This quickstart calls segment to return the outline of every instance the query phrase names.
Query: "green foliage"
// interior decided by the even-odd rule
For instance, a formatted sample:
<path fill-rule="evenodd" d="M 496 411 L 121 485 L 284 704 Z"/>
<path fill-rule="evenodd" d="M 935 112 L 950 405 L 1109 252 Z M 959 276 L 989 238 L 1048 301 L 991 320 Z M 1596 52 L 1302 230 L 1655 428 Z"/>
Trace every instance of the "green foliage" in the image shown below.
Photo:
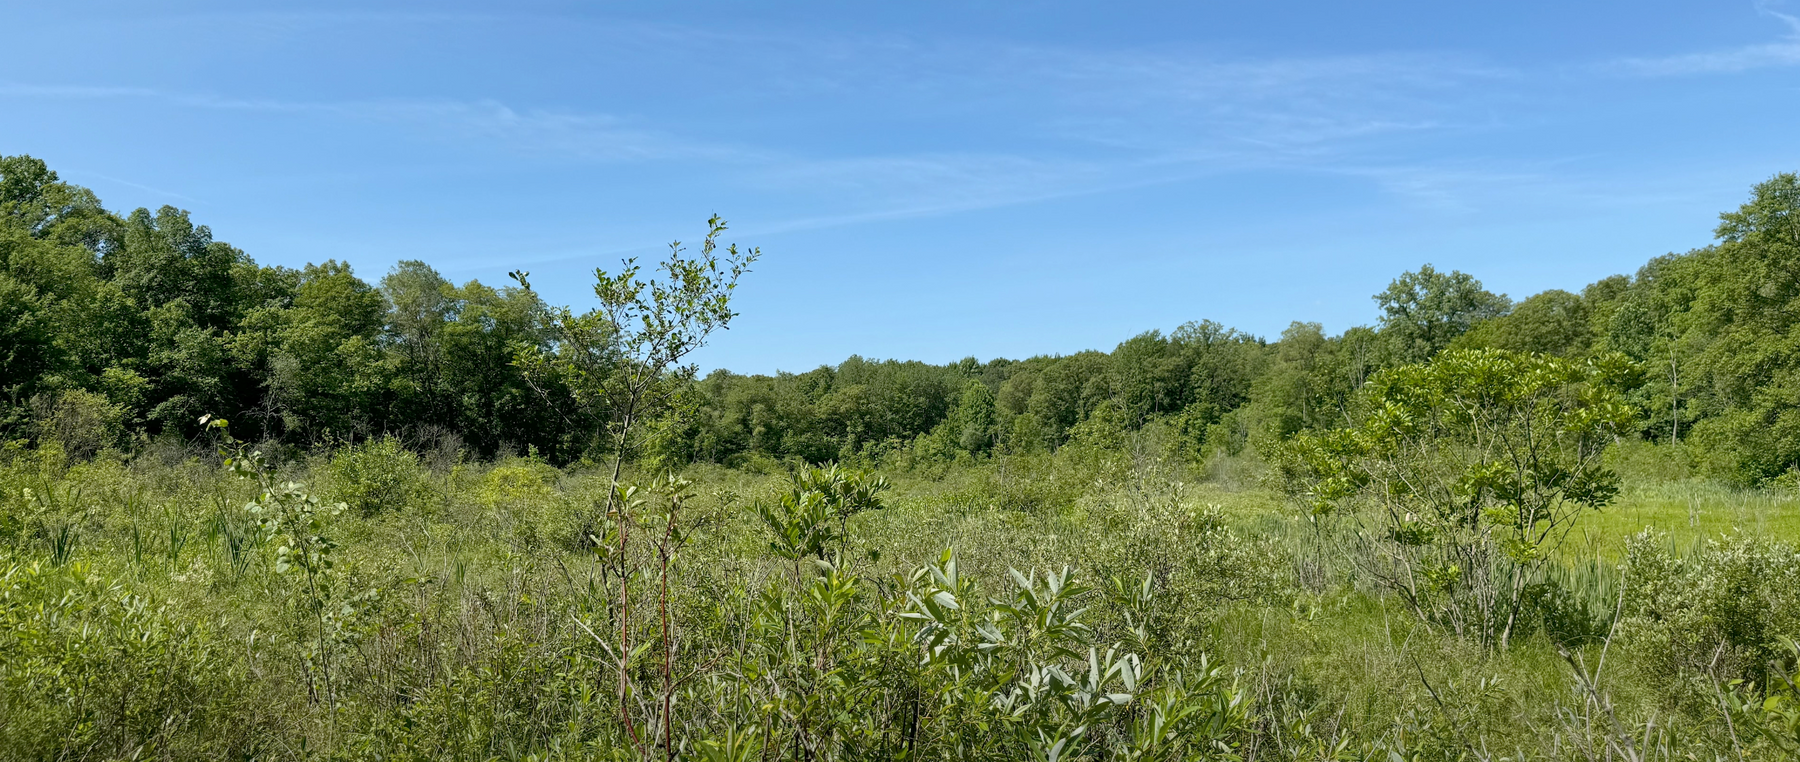
<path fill-rule="evenodd" d="M 296 630 L 310 630 L 310 642 L 302 651 L 309 697 L 335 707 L 339 689 L 332 676 L 337 653 L 346 644 L 347 622 L 357 614 L 357 606 L 368 601 L 373 594 L 352 594 L 336 562 L 338 543 L 326 534 L 328 520 L 346 511 L 344 503 L 326 504 L 299 483 L 280 479 L 262 451 L 250 449 L 230 437 L 226 420 L 203 418 L 199 423 L 216 432 L 222 442 L 223 467 L 240 478 L 253 481 L 260 493 L 243 507 L 262 532 L 264 545 L 275 545 L 272 571 L 279 577 L 291 576 L 297 579 L 290 594 L 295 604 Z"/>
<path fill-rule="evenodd" d="M 0 369 L 0 391 L 13 399 L 28 398 L 40 387 L 42 377 L 58 364 L 53 321 L 37 289 L 0 273 Z"/>
<path fill-rule="evenodd" d="M 1256 378 L 1250 392 L 1250 402 L 1238 411 L 1238 424 L 1250 426 L 1251 434 L 1241 438 L 1260 446 L 1274 439 L 1283 439 L 1301 431 L 1336 426 L 1347 417 L 1352 398 L 1373 373 L 1385 363 L 1385 347 L 1366 329 L 1348 331 L 1341 337 L 1327 339 L 1318 323 L 1294 323 L 1283 333 L 1267 371 Z"/>
<path fill-rule="evenodd" d="M 1364 514 L 1374 523 L 1367 536 L 1378 558 L 1371 573 L 1400 594 L 1417 612 L 1460 633 L 1504 646 L 1519 625 L 1526 587 L 1583 513 L 1607 505 L 1618 492 L 1617 476 L 1603 465 L 1602 452 L 1633 420 L 1619 388 L 1634 369 L 1620 356 L 1580 362 L 1494 350 L 1446 352 L 1430 364 L 1399 367 L 1380 374 L 1366 387 L 1353 427 L 1295 437 L 1281 454 L 1288 491 L 1321 517 L 1343 510 Z"/>
<path fill-rule="evenodd" d="M 1712 417 L 1697 422 L 1694 434 L 1698 440 L 1735 454 L 1741 473 L 1750 480 L 1771 477 L 1800 464 L 1800 421 L 1786 392 L 1800 382 L 1800 347 L 1790 329 L 1792 311 L 1800 304 L 1800 235 L 1793 222 L 1800 217 L 1800 177 L 1790 173 L 1777 176 L 1755 187 L 1752 199 L 1737 211 L 1722 215 L 1717 234 L 1722 242 L 1695 262 L 1694 298 L 1684 338 L 1690 345 L 1704 344 L 1695 357 L 1696 386 L 1706 390 Z"/>
<path fill-rule="evenodd" d="M 378 342 L 384 307 L 381 295 L 353 275 L 348 265 L 329 260 L 323 265 L 308 265 L 300 274 L 293 295 L 292 307 L 281 316 L 275 331 L 275 346 L 268 360 L 270 402 L 276 409 L 285 429 L 312 438 L 352 435 L 370 430 L 375 422 L 368 416 L 389 384 Z"/>
<path fill-rule="evenodd" d="M 59 568 L 9 559 L 0 570 L 0 718 L 0 754 L 12 759 L 111 758 L 223 759 L 256 756 L 273 750 L 271 696 L 259 692 L 238 655 L 241 649 L 203 621 L 181 616 L 167 601 L 148 597 L 121 580 L 108 580 L 81 563 Z"/>
<path fill-rule="evenodd" d="M 1125 413 L 1116 405 L 1102 402 L 1088 412 L 1079 423 L 1070 428 L 1068 445 L 1097 453 L 1107 453 L 1119 451 L 1124 445 L 1126 438 Z"/>
<path fill-rule="evenodd" d="M 390 436 L 340 448 L 332 456 L 327 471 L 330 498 L 364 515 L 386 512 L 415 513 L 431 510 L 436 497 L 418 455 L 405 448 L 399 440 Z"/>
<path fill-rule="evenodd" d="M 955 443 L 963 451 L 976 455 L 985 454 L 994 447 L 998 434 L 994 395 L 986 384 L 972 380 L 965 384 L 962 394 L 947 420 L 951 432 L 955 433 Z"/>
<path fill-rule="evenodd" d="M 708 231 L 697 255 L 689 256 L 679 242 L 671 243 L 669 257 L 659 265 L 662 279 L 642 280 L 636 260 L 626 260 L 618 274 L 596 269 L 594 292 L 600 307 L 578 315 L 566 308 L 551 308 L 545 318 L 548 333 L 554 337 L 554 349 L 539 345 L 515 346 L 514 363 L 524 369 L 527 380 L 548 403 L 565 406 L 564 417 L 578 416 L 598 423 L 591 446 L 610 445 L 616 463 L 624 454 L 636 425 L 664 413 L 683 384 L 692 380 L 698 368 L 680 364 L 715 331 L 728 328 L 733 316 L 729 301 L 739 279 L 761 253 L 754 249 L 740 253 L 735 244 L 718 253 L 717 238 L 727 227 L 716 215 L 708 221 Z M 512 276 L 529 292 L 528 273 L 514 272 Z M 566 400 L 556 396 L 559 389 L 566 390 Z"/>
<path fill-rule="evenodd" d="M 966 757 L 1073 759 L 1102 755 L 1120 759 L 1175 759 L 1231 753 L 1249 722 L 1242 691 L 1207 661 L 1156 663 L 1117 648 L 1098 649 L 1078 601 L 1092 590 L 1077 583 L 1067 569 L 1038 576 L 1009 569 L 1013 595 L 981 604 L 978 584 L 961 574 L 955 556 L 947 551 L 939 561 L 913 572 L 902 618 L 918 624 L 917 641 L 924 650 L 925 679 L 952 682 L 942 687 L 944 719 L 958 719 L 987 708 L 995 717 L 972 728 L 950 725 L 927 728 L 938 743 Z"/>
<path fill-rule="evenodd" d="M 1402 359 L 1414 362 L 1428 359 L 1481 321 L 1505 315 L 1513 305 L 1505 295 L 1496 295 L 1483 289 L 1481 283 L 1467 274 L 1456 271 L 1440 273 L 1427 263 L 1417 271 L 1403 274 L 1375 297 L 1383 312 L 1382 327 Z"/>
<path fill-rule="evenodd" d="M 451 283 L 423 262 L 403 261 L 373 286 L 337 260 L 295 269 L 261 266 L 177 208 L 114 214 L 28 156 L 0 159 L 0 757 L 30 759 L 945 759 L 972 760 L 1785 758 L 1795 751 L 1792 638 L 1800 637 L 1794 548 L 1764 534 L 1792 524 L 1793 441 L 1795 177 L 1776 176 L 1721 222 L 1716 246 L 1653 260 L 1637 273 L 1511 303 L 1462 273 L 1407 272 L 1382 294 L 1383 323 L 1334 334 L 1297 322 L 1272 343 L 1207 321 L 1137 335 L 1106 352 L 937 364 L 855 357 L 801 374 L 696 376 L 690 352 L 735 317 L 729 297 L 757 252 L 718 248 L 716 218 L 697 254 L 674 246 L 658 277 L 596 271 L 598 308 L 580 315 L 542 302 L 520 272 L 516 288 Z M 1747 529 L 1679 554 L 1653 535 L 1614 544 L 1647 522 L 1693 538 L 1735 525 Z M 1292 516 L 1256 480 L 1267 456 L 1310 510 Z M 226 468 L 187 443 L 207 431 L 220 439 Z M 262 451 L 230 438 L 211 412 L 226 412 Z M 1718 473 L 1768 488 L 1749 491 L 1703 480 Z"/>
<path fill-rule="evenodd" d="M 1632 662 L 1645 672 L 1645 677 L 1677 696 L 1702 691 L 1700 701 L 1712 699 L 1710 682 L 1694 683 L 1696 678 L 1709 681 L 1739 679 L 1766 685 L 1769 665 L 1788 651 L 1785 640 L 1800 631 L 1800 555 L 1791 544 L 1763 538 L 1736 536 L 1709 540 L 1684 556 L 1674 552 L 1665 536 L 1647 530 L 1629 540 L 1622 570 L 1626 586 L 1619 635 L 1639 657 Z"/>
<path fill-rule="evenodd" d="M 1328 336 L 1318 324 L 1296 323 L 1272 343 L 1205 320 L 1133 336 L 1107 352 L 938 364 L 856 358 L 803 373 L 748 377 L 717 370 L 701 381 L 682 358 L 732 318 L 728 295 L 756 252 L 712 251 L 724 226 L 714 219 L 697 254 L 674 248 L 659 277 L 646 279 L 631 261 L 620 272 L 596 272 L 597 309 L 581 314 L 543 303 L 520 274 L 517 287 L 453 284 L 422 261 L 402 261 L 374 287 L 335 259 L 297 269 L 261 266 L 176 207 L 116 214 L 30 156 L 0 158 L 0 431 L 7 437 L 39 437 L 55 400 L 72 391 L 101 395 L 117 408 L 122 443 L 193 434 L 200 414 L 229 413 L 250 438 L 303 446 L 390 433 L 421 446 L 489 458 L 534 450 L 553 463 L 644 457 L 660 463 L 853 462 L 938 470 L 967 459 L 1062 448 L 1083 421 L 1117 418 L 1124 432 L 1172 426 L 1174 453 L 1200 464 L 1217 454 L 1254 461 L 1290 436 L 1342 425 L 1359 388 L 1383 368 L 1425 361 L 1446 349 L 1500 349 L 1582 359 L 1620 351 L 1644 366 L 1644 382 L 1628 390 L 1642 438 L 1705 450 L 1691 460 L 1744 484 L 1761 484 L 1800 467 L 1800 425 L 1790 420 L 1800 352 L 1789 346 L 1795 297 L 1794 174 L 1778 175 L 1755 187 L 1747 204 L 1721 216 L 1716 246 L 1654 258 L 1634 275 L 1605 278 L 1576 293 L 1549 290 L 1514 304 L 1468 275 L 1425 267 L 1403 274 L 1378 295 L 1381 323 Z"/>
<path fill-rule="evenodd" d="M 540 461 L 528 459 L 511 459 L 495 464 L 481 479 L 475 493 L 479 502 L 489 509 L 527 510 L 553 501 L 556 495 L 555 484 L 560 474 L 556 469 Z"/>
<path fill-rule="evenodd" d="M 1577 357 L 1584 356 L 1590 352 L 1595 339 L 1591 308 L 1587 299 L 1562 290 L 1549 290 L 1533 296 L 1516 305 L 1506 314 L 1476 323 L 1465 333 L 1451 341 L 1450 346 L 1456 348 L 1493 348 L 1522 352 Z"/>
<path fill-rule="evenodd" d="M 768 548 L 775 556 L 796 563 L 809 557 L 823 561 L 843 551 L 849 540 L 848 519 L 855 514 L 884 507 L 879 495 L 891 487 L 884 478 L 865 473 L 844 472 L 834 465 L 824 469 L 804 469 L 793 475 L 791 488 L 770 503 L 757 502 L 755 509 L 772 538 Z"/>
<path fill-rule="evenodd" d="M 1185 482 L 1179 461 L 1097 464 L 1076 450 L 985 458 L 927 476 L 823 468 L 767 476 L 710 467 L 628 488 L 629 542 L 540 543 L 541 522 L 592 501 L 606 476 L 523 457 L 417 474 L 437 494 L 435 511 L 340 512 L 295 483 L 335 486 L 343 462 L 394 449 L 378 441 L 271 470 L 244 450 L 226 447 L 251 478 L 180 456 L 70 463 L 56 450 L 15 450 L 0 465 L 0 510 L 26 522 L 0 540 L 7 576 L 0 586 L 1 754 L 33 758 L 78 756 L 267 757 L 542 758 L 741 758 L 1176 759 L 1448 758 L 1496 747 L 1522 759 L 1550 759 L 1590 731 L 1561 723 L 1573 680 L 1546 640 L 1521 638 L 1493 652 L 1400 615 L 1394 599 L 1354 590 L 1366 577 L 1299 585 L 1317 529 L 1273 512 L 1273 497 Z M 1779 553 L 1766 562 L 1715 564 L 1708 577 L 1674 575 L 1654 593 L 1631 586 L 1600 690 L 1631 733 L 1653 716 L 1672 755 L 1732 749 L 1718 719 L 1723 695 L 1761 706 L 1767 694 L 1750 656 L 1728 658 L 1715 694 L 1704 675 L 1663 681 L 1657 622 L 1762 621 L 1747 644 L 1794 636 Z M 1585 630 L 1559 638 L 1590 655 L 1606 644 L 1621 574 L 1609 562 L 1541 576 L 1558 591 L 1529 596 L 1530 616 L 1579 611 Z M 1750 759 L 1763 751 L 1746 702 L 1735 720 Z M 634 614 L 624 619 L 618 576 L 624 574 Z M 1133 431 L 1126 451 L 1158 453 Z M 58 550 L 56 527 L 67 528 L 72 547 Z M 623 673 L 630 714 L 616 701 Z"/>
<path fill-rule="evenodd" d="M 84 460 L 107 448 L 122 445 L 125 431 L 126 410 L 99 394 L 78 389 L 62 391 L 52 399 L 40 398 L 35 413 L 38 441 L 57 444 L 69 457 Z"/>
<path fill-rule="evenodd" d="M 1760 735 L 1754 740 L 1766 743 L 1778 752 L 1789 756 L 1800 755 L 1800 643 L 1787 640 L 1786 666 L 1773 665 L 1769 679 L 1759 685 L 1746 681 L 1734 681 L 1732 691 L 1726 695 L 1727 708 L 1734 720 L 1745 728 L 1746 734 Z"/>
<path fill-rule="evenodd" d="M 401 306 L 356 278 L 347 265 L 332 261 L 296 270 L 259 266 L 178 209 L 138 210 L 121 218 L 105 211 L 87 190 L 61 183 L 39 160 L 6 156 L 0 164 L 0 293 L 0 351 L 6 359 L 0 378 L 0 425 L 12 432 L 32 433 L 30 400 L 77 390 L 102 394 L 123 410 L 123 424 L 134 433 L 193 435 L 200 414 L 227 410 L 257 436 L 307 444 L 388 429 L 434 438 L 448 428 L 486 456 L 508 445 L 560 452 L 567 433 L 507 362 L 515 343 L 544 343 L 536 299 L 520 289 L 493 290 L 474 282 L 449 292 L 448 306 L 409 322 L 388 319 Z M 407 330 L 432 346 L 388 340 Z M 431 318 L 446 325 L 420 326 Z"/>
<path fill-rule="evenodd" d="M 938 368 L 915 362 L 872 362 L 854 356 L 842 364 L 801 374 L 757 378 L 717 371 L 700 384 L 705 396 L 689 450 L 698 459 L 731 463 L 750 451 L 810 461 L 877 459 L 884 453 L 904 454 L 915 467 L 1002 452 L 1017 454 L 1052 449 L 1069 442 L 1077 425 L 1099 415 L 1115 431 L 1134 431 L 1166 418 L 1181 417 L 1200 438 L 1207 427 L 1248 400 L 1252 383 L 1265 364 L 1267 348 L 1262 341 L 1210 322 L 1186 324 L 1168 337 L 1152 331 L 1123 343 L 1110 355 L 1090 351 L 1066 357 L 1039 357 L 1020 362 L 999 359 L 983 364 L 971 359 Z"/>

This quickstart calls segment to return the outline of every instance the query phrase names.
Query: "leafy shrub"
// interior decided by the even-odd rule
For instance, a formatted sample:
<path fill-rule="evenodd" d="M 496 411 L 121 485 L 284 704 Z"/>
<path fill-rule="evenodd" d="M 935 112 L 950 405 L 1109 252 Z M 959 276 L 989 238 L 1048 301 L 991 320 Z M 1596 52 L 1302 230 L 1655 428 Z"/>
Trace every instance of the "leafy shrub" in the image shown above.
<path fill-rule="evenodd" d="M 1554 564 L 1545 569 L 1540 577 L 1524 585 L 1521 605 L 1523 622 L 1537 624 L 1552 642 L 1567 646 L 1599 642 L 1608 636 L 1617 610 L 1620 576 L 1617 567 L 1595 558 L 1569 566 Z"/>
<path fill-rule="evenodd" d="M 1128 434 L 1123 411 L 1116 404 L 1108 403 L 1095 406 L 1084 418 L 1070 429 L 1067 446 L 1109 453 L 1123 449 Z"/>
<path fill-rule="evenodd" d="M 1053 453 L 1038 451 L 1031 454 L 1011 456 L 986 463 L 972 469 L 972 477 L 960 482 L 963 487 L 944 496 L 949 504 L 965 510 L 979 508 L 1010 511 L 1042 516 L 1070 507 L 1093 484 L 1097 475 L 1090 462 L 1072 457 L 1073 452 Z"/>
<path fill-rule="evenodd" d="M 1495 350 L 1448 351 L 1427 364 L 1396 367 L 1378 374 L 1358 393 L 1357 412 L 1348 428 L 1296 436 L 1276 451 L 1288 493 L 1319 516 L 1343 514 L 1360 524 L 1360 539 L 1370 550 L 1365 571 L 1399 596 L 1417 615 L 1492 646 L 1505 647 L 1522 624 L 1525 584 L 1538 574 L 1582 515 L 1610 503 L 1620 489 L 1618 475 L 1603 465 L 1603 454 L 1632 420 L 1619 388 L 1636 366 L 1621 356 L 1606 356 L 1587 363 Z"/>
<path fill-rule="evenodd" d="M 1124 604 L 1154 598 L 1156 606 L 1137 602 L 1145 619 L 1135 622 L 1143 637 L 1158 647 L 1169 647 L 1197 637 L 1223 609 L 1238 603 L 1283 604 L 1293 586 L 1289 566 L 1269 540 L 1235 531 L 1227 524 L 1219 505 L 1194 505 L 1186 496 L 1184 484 L 1146 477 L 1087 505 L 1087 533 L 1079 552 L 1091 574 L 1109 583 L 1109 609 L 1130 608 Z"/>
<path fill-rule="evenodd" d="M 533 459 L 518 458 L 505 461 L 495 466 L 485 474 L 476 490 L 477 499 L 485 508 L 494 509 L 527 510 L 554 502 L 557 498 L 555 483 L 560 474 L 554 467 Z"/>
<path fill-rule="evenodd" d="M 71 459 L 86 460 L 101 450 L 119 445 L 124 435 L 126 411 L 99 394 L 75 389 L 61 392 L 53 397 L 40 398 L 36 407 L 36 430 L 40 442 L 58 444 Z"/>
<path fill-rule="evenodd" d="M 1028 454 L 1044 450 L 1050 435 L 1048 428 L 1037 415 L 1029 412 L 1014 416 L 1004 429 L 1001 443 L 1006 452 L 1014 454 Z"/>
<path fill-rule="evenodd" d="M 341 502 L 365 517 L 385 512 L 406 513 L 428 509 L 436 503 L 439 497 L 417 455 L 406 448 L 395 438 L 383 437 L 340 449 L 331 459 L 327 470 L 330 486 L 329 494 L 332 501 Z"/>
<path fill-rule="evenodd" d="M 1790 639 L 1784 665 L 1780 663 L 1763 685 L 1736 683 L 1726 698 L 1726 705 L 1737 723 L 1745 728 L 1746 734 L 1755 733 L 1757 742 L 1767 744 L 1789 759 L 1800 757 L 1800 644 Z"/>
<path fill-rule="evenodd" d="M 1800 637 L 1800 555 L 1792 545 L 1739 535 L 1708 541 L 1683 558 L 1670 549 L 1666 536 L 1647 530 L 1629 540 L 1623 571 L 1626 588 L 1619 634 L 1638 657 L 1633 660 L 1653 683 L 1680 694 L 1685 678 L 1702 677 L 1712 680 L 1747 679 L 1762 683 L 1767 666 L 1786 652 L 1785 639 Z"/>
<path fill-rule="evenodd" d="M 488 517 L 503 536 L 510 536 L 517 545 L 528 549 L 541 545 L 546 534 L 559 538 L 569 548 L 586 548 L 601 531 L 602 523 L 594 512 L 583 509 L 558 510 L 565 507 L 563 498 L 556 488 L 560 473 L 557 469 L 533 458 L 513 458 L 496 465 L 485 474 L 474 490 L 476 499 L 488 512 Z M 554 527 L 544 528 L 547 519 Z"/>
<path fill-rule="evenodd" d="M 271 707 L 273 696 L 252 692 L 240 658 L 241 644 L 224 642 L 207 628 L 173 618 L 165 606 L 77 564 L 58 570 L 9 562 L 0 572 L 0 737 L 6 738 L 5 755 L 12 759 L 156 758 L 168 759 L 260 758 L 270 734 L 256 731 L 257 706 Z"/>

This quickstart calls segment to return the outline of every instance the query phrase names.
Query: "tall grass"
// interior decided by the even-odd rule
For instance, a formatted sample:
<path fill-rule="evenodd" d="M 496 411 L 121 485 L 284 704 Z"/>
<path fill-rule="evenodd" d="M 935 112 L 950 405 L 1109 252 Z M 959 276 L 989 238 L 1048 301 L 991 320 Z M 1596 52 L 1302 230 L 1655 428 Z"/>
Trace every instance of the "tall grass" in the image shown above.
<path fill-rule="evenodd" d="M 1358 577 L 1354 546 L 1241 476 L 1255 466 L 1193 467 L 1146 452 L 1040 454 L 941 469 L 889 470 L 883 508 L 844 518 L 842 536 L 803 558 L 781 556 L 756 509 L 795 489 L 779 463 L 754 471 L 695 466 L 675 545 L 657 546 L 661 530 L 639 532 L 625 559 L 597 553 L 575 535 L 608 486 L 604 475 L 518 457 L 490 463 L 411 458 L 394 448 L 279 459 L 279 476 L 329 500 L 360 501 L 354 509 L 322 519 L 318 533 L 333 543 L 329 607 L 308 609 L 294 575 L 278 572 L 280 539 L 246 509 L 260 489 L 222 469 L 214 453 L 160 446 L 130 458 L 109 454 L 75 464 L 55 452 L 12 449 L 0 462 L 0 759 L 568 759 L 656 757 L 694 759 L 1178 759 L 1572 759 L 1617 745 L 1621 728 L 1668 757 L 1781 759 L 1777 745 L 1727 731 L 1727 691 L 1758 691 L 1769 672 L 1707 673 L 1705 661 L 1657 659 L 1657 649 L 1740 648 L 1742 664 L 1794 627 L 1792 618 L 1714 607 L 1679 590 L 1721 590 L 1773 605 L 1800 564 L 1779 540 L 1793 510 L 1786 497 L 1698 483 L 1633 483 L 1617 507 L 1590 517 L 1540 579 L 1534 632 L 1506 651 L 1487 651 L 1413 617 Z M 617 651 L 619 573 L 653 602 L 668 558 L 667 615 L 634 616 L 634 654 Z M 1745 549 L 1715 541 L 1734 527 L 1777 540 Z M 1667 532 L 1626 549 L 1647 516 Z M 329 659 L 330 693 L 312 676 Z M 632 691 L 620 702 L 619 671 Z"/>

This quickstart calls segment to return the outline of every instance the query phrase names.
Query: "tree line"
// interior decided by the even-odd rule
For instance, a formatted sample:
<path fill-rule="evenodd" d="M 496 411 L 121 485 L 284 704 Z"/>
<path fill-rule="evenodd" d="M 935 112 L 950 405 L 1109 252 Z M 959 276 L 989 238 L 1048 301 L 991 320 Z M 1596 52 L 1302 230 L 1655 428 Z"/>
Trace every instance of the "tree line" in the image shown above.
<path fill-rule="evenodd" d="M 1640 438 L 1680 445 L 1695 464 L 1748 483 L 1800 469 L 1800 176 L 1783 173 L 1755 186 L 1747 203 L 1721 216 L 1712 246 L 1653 258 L 1635 273 L 1604 278 L 1575 293 L 1553 289 L 1516 302 L 1463 273 L 1421 266 L 1376 295 L 1379 322 L 1331 336 L 1317 323 L 1296 322 L 1271 341 L 1206 320 L 1140 334 L 1106 352 L 934 364 L 855 357 L 807 372 L 749 376 L 721 370 L 679 385 L 670 414 L 648 423 L 646 441 L 627 444 L 603 434 L 617 413 L 556 373 L 532 373 L 530 358 L 567 352 L 569 311 L 544 303 L 527 285 L 454 284 L 422 261 L 404 260 L 372 284 L 335 259 L 297 269 L 262 265 L 174 207 L 116 214 L 30 156 L 0 160 L 0 437 L 58 441 L 79 454 L 165 436 L 194 437 L 202 415 L 228 415 L 242 435 L 307 447 L 391 434 L 418 448 L 452 444 L 477 457 L 534 452 L 555 463 L 611 454 L 622 446 L 674 461 L 736 462 L 761 457 L 818 463 L 894 456 L 947 460 L 1056 449 L 1076 440 L 1113 446 L 1129 431 L 1158 426 L 1184 455 L 1237 454 L 1302 433 L 1344 426 L 1356 391 L 1380 370 L 1427 361 L 1447 349 L 1499 348 L 1581 361 L 1620 353 L 1637 363 L 1623 383 Z M 588 373 L 626 372 L 616 348 L 595 347 Z"/>

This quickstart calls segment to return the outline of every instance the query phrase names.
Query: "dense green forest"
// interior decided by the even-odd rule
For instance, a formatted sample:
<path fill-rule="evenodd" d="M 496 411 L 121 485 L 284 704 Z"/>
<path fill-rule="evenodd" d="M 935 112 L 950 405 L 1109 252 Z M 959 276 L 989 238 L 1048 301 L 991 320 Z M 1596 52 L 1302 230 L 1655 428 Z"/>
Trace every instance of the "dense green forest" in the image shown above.
<path fill-rule="evenodd" d="M 1496 348 L 1578 358 L 1621 352 L 1643 367 L 1632 393 L 1642 439 L 1691 445 L 1695 468 L 1750 484 L 1800 467 L 1800 354 L 1792 328 L 1800 298 L 1800 183 L 1786 173 L 1759 185 L 1742 209 L 1723 215 L 1712 247 L 1653 258 L 1636 273 L 1603 279 L 1575 293 L 1550 290 L 1514 303 L 1466 274 L 1422 266 L 1378 294 L 1380 324 L 1328 336 L 1318 324 L 1297 322 L 1273 340 L 1204 321 L 1130 337 L 1111 351 L 946 365 L 856 358 L 802 373 L 746 376 L 719 369 L 699 381 L 653 444 L 658 456 L 736 465 L 756 456 L 818 463 L 894 457 L 949 459 L 1058 448 L 1080 432 L 1167 426 L 1186 456 L 1228 452 L 1339 424 L 1356 389 L 1380 369 L 1427 359 L 1448 348 Z M 2 431 L 13 440 L 54 436 L 86 452 L 167 436 L 193 438 L 201 415 L 228 416 L 248 437 L 310 447 L 391 435 L 415 448 L 454 447 L 480 458 L 534 452 L 559 465 L 605 453 L 609 440 L 594 433 L 610 411 L 582 404 L 553 378 L 535 389 L 514 359 L 521 352 L 556 350 L 551 308 L 525 287 L 450 283 L 423 261 L 404 261 L 371 285 L 335 259 L 296 269 L 260 265 L 176 208 L 110 213 L 90 191 L 61 182 L 41 161 L 22 156 L 0 159 L 0 308 L 5 314 Z"/>
<path fill-rule="evenodd" d="M 335 259 L 296 270 L 262 265 L 174 207 L 118 215 L 29 156 L 0 162 L 0 759 L 1395 760 L 1794 759 L 1800 749 L 1800 286 L 1800 176 L 1777 174 L 1721 219 L 1710 247 L 1652 258 L 1636 273 L 1514 301 L 1466 274 L 1422 265 L 1374 296 L 1380 321 L 1330 336 L 1314 322 L 1261 338 L 1206 320 L 1127 338 L 1108 352 L 942 364 L 857 358 L 802 373 L 699 375 L 691 353 L 732 322 L 734 288 L 754 288 L 757 251 L 725 244 L 723 221 L 649 270 L 632 261 L 596 271 L 595 307 L 546 304 L 520 271 L 505 286 L 449 282 L 424 262 L 405 260 L 372 284 Z"/>

